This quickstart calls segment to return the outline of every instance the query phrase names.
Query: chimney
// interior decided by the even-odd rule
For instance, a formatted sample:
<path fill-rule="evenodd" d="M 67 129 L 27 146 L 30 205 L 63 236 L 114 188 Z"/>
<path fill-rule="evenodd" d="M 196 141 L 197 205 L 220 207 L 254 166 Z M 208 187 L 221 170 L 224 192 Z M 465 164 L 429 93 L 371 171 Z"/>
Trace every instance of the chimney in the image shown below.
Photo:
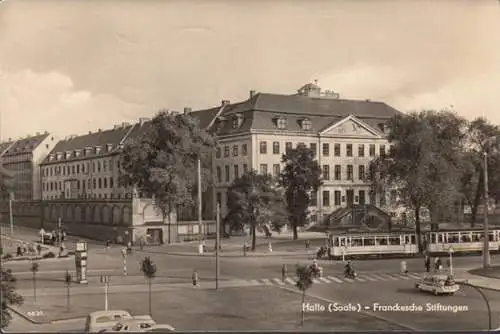
<path fill-rule="evenodd" d="M 256 95 L 256 91 L 254 90 L 250 90 L 249 95 L 250 99 L 254 97 Z"/>
<path fill-rule="evenodd" d="M 185 107 L 184 110 L 184 114 L 186 115 L 192 112 L 192 109 L 189 107 Z"/>
<path fill-rule="evenodd" d="M 230 104 L 230 101 L 228 100 L 222 100 L 222 101 L 221 105 L 224 106 L 226 106 Z"/>
<path fill-rule="evenodd" d="M 92 133 L 92 131 L 89 131 L 88 134 L 91 135 Z"/>

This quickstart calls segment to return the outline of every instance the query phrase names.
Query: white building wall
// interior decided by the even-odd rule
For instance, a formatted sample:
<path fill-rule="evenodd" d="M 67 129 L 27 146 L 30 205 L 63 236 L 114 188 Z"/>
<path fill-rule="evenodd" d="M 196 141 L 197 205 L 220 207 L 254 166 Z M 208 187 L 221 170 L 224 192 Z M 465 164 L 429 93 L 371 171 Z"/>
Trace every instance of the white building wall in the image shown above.
<path fill-rule="evenodd" d="M 40 200 L 42 197 L 42 181 L 40 165 L 47 156 L 59 141 L 50 133 L 33 151 L 32 162 L 33 169 L 32 180 L 33 188 L 33 192 L 32 196 L 34 200 Z"/>

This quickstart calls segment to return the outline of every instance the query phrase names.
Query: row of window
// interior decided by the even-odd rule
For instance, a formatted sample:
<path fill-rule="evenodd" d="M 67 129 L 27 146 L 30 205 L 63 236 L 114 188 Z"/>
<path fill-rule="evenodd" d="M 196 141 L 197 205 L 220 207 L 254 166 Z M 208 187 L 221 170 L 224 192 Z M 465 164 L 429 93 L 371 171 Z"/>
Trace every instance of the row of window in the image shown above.
<path fill-rule="evenodd" d="M 240 155 L 239 145 L 236 144 L 232 146 L 232 156 L 236 157 Z M 241 155 L 243 156 L 247 156 L 248 152 L 248 148 L 247 144 L 242 144 L 241 147 Z M 227 146 L 224 146 L 224 157 L 229 157 L 231 152 L 230 151 L 230 146 L 225 145 Z M 222 157 L 222 149 L 221 147 L 217 147 L 216 152 L 216 158 L 218 159 Z"/>
<path fill-rule="evenodd" d="M 342 180 L 342 165 L 334 165 L 334 171 L 333 180 Z M 322 165 L 322 176 L 323 180 L 331 180 L 330 169 L 330 165 Z M 346 170 L 346 180 L 354 180 L 354 165 L 346 165 L 345 172 Z M 358 165 L 358 180 L 365 180 L 366 176 L 366 165 Z"/>
<path fill-rule="evenodd" d="M 72 182 L 76 185 L 76 189 L 85 191 L 85 189 L 112 189 L 114 186 L 114 181 L 112 177 L 107 178 L 102 178 L 83 180 L 73 180 L 67 182 Z M 42 191 L 61 191 L 63 188 L 63 181 L 57 182 L 44 182 L 42 185 Z"/>
<path fill-rule="evenodd" d="M 71 165 L 57 166 L 47 167 L 43 169 L 43 177 L 51 176 L 55 176 L 59 175 L 66 176 L 77 175 L 81 173 L 86 174 L 90 173 L 90 162 L 80 163 Z M 99 161 L 93 161 L 92 166 L 92 173 L 108 172 L 113 170 L 113 164 L 111 161 L 101 160 L 103 161 L 97 160 Z M 117 160 L 116 166 L 119 170 L 120 166 L 119 160 Z"/>
<path fill-rule="evenodd" d="M 93 193 L 95 194 L 90 194 L 82 193 L 84 194 L 80 194 L 75 198 L 80 199 L 127 199 L 132 197 L 128 194 L 115 194 L 117 195 L 103 193 L 105 194 L 98 193 L 100 194 Z M 63 191 L 57 195 L 43 196 L 44 201 L 45 200 L 55 200 L 60 199 L 71 198 L 71 196 L 65 196 Z"/>
<path fill-rule="evenodd" d="M 376 145 L 374 144 L 364 145 L 366 144 L 357 144 L 357 157 L 363 157 L 367 156 L 374 157 L 376 154 Z M 342 155 L 341 148 L 342 147 L 340 143 L 334 143 L 333 146 L 333 156 L 339 157 Z M 281 154 L 281 143 L 276 141 L 272 143 L 272 154 Z M 350 157 L 354 156 L 353 144 L 345 144 L 345 156 Z M 259 146 L 259 150 L 260 154 L 268 154 L 268 146 L 266 141 L 261 141 Z M 322 156 L 330 156 L 330 143 L 322 143 Z M 379 155 L 382 156 L 386 154 L 386 145 L 379 145 Z M 310 143 L 309 146 L 314 152 L 317 152 L 317 143 Z M 291 142 L 285 142 L 285 152 L 293 147 Z M 305 143 L 299 143 L 296 145 L 305 145 Z M 365 151 L 368 146 L 368 152 Z"/>

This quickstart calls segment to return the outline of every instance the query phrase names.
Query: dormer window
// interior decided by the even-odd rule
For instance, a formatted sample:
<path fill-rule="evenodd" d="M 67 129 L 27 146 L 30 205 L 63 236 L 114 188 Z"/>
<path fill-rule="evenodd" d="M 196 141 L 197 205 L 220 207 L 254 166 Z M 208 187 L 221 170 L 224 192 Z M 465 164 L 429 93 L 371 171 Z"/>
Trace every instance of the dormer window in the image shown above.
<path fill-rule="evenodd" d="M 95 146 L 95 150 L 96 154 L 100 154 L 102 149 L 101 146 L 97 146 L 96 148 Z"/>
<path fill-rule="evenodd" d="M 113 150 L 113 145 L 111 144 L 107 144 L 107 152 L 111 152 L 112 148 Z"/>
<path fill-rule="evenodd" d="M 384 123 L 379 123 L 378 126 L 380 130 L 384 133 L 386 132 L 386 124 Z"/>
<path fill-rule="evenodd" d="M 79 149 L 75 150 L 75 155 L 76 157 L 80 157 L 81 153 L 81 151 L 82 150 Z"/>
<path fill-rule="evenodd" d="M 216 131 L 220 131 L 223 127 L 227 120 L 223 117 L 221 116 L 217 118 L 216 125 Z"/>
<path fill-rule="evenodd" d="M 232 121 L 232 128 L 235 129 L 239 128 L 242 125 L 243 121 L 243 116 L 241 114 L 237 114 L 233 116 Z"/>
<path fill-rule="evenodd" d="M 55 155 L 54 154 L 50 154 L 49 157 L 49 161 L 53 161 L 55 159 Z"/>
<path fill-rule="evenodd" d="M 63 154 L 61 153 L 57 153 L 56 159 L 58 160 L 62 160 L 63 156 Z"/>
<path fill-rule="evenodd" d="M 71 158 L 71 152 L 69 151 L 65 153 L 65 158 L 67 159 Z"/>
<path fill-rule="evenodd" d="M 279 116 L 274 118 L 274 122 L 277 128 L 280 129 L 286 129 L 287 127 L 287 122 L 286 118 Z"/>
<path fill-rule="evenodd" d="M 312 127 L 312 123 L 310 119 L 306 118 L 300 121 L 300 125 L 302 130 L 311 130 Z"/>

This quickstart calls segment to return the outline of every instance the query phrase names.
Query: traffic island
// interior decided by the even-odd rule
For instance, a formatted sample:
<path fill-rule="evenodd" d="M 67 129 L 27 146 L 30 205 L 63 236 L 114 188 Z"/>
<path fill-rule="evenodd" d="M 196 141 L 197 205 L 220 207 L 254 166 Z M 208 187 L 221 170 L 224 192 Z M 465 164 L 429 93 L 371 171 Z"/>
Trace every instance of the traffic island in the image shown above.
<path fill-rule="evenodd" d="M 469 270 L 469 273 L 473 275 L 481 276 L 489 278 L 500 279 L 500 266 L 493 266 L 491 267 L 486 269 L 484 268 L 480 268 Z"/>
<path fill-rule="evenodd" d="M 151 299 L 153 319 L 161 324 L 170 324 L 178 330 L 204 331 L 211 330 L 327 330 L 405 330 L 390 323 L 359 313 L 345 313 L 341 315 L 324 312 L 306 313 L 304 326 L 300 326 L 300 311 L 302 306 L 300 297 L 283 290 L 271 287 L 246 287 L 244 288 L 224 288 L 219 290 L 190 288 L 175 288 L 164 291 L 155 291 Z M 74 318 L 82 318 L 94 311 L 103 310 L 105 303 L 103 293 L 99 294 L 70 296 L 70 310 L 67 309 L 66 300 L 63 296 L 39 296 L 39 309 L 34 309 L 33 298 L 27 297 L 24 306 L 25 312 L 38 312 L 39 317 L 43 316 L 49 321 L 53 321 Z M 134 315 L 143 315 L 148 313 L 149 296 L 147 292 L 134 292 L 133 290 L 126 293 L 110 293 L 108 299 L 109 309 L 123 309 Z"/>

